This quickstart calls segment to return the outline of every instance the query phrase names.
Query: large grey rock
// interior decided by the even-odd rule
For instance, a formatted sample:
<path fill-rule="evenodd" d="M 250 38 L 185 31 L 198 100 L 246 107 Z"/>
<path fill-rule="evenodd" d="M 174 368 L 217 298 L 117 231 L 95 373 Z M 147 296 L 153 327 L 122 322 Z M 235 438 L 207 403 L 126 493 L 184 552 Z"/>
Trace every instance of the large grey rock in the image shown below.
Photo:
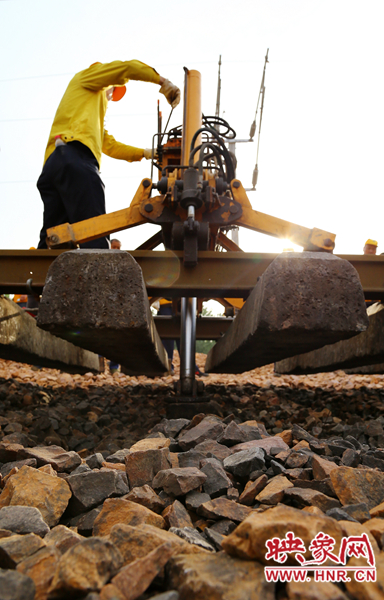
<path fill-rule="evenodd" d="M 129 455 L 130 454 L 130 450 L 125 448 L 126 449 L 121 449 L 117 451 L 113 454 L 106 457 L 105 461 L 109 463 L 123 463 L 123 465 L 125 461 L 125 457 Z"/>
<path fill-rule="evenodd" d="M 259 423 L 258 426 L 246 424 L 239 424 L 239 428 L 244 434 L 246 439 L 243 441 L 245 442 L 262 439 L 262 434 L 265 435 L 267 434 L 266 429 L 264 432 L 264 428 L 263 424 Z"/>
<path fill-rule="evenodd" d="M 186 508 L 189 510 L 196 511 L 202 504 L 211 500 L 211 497 L 206 493 L 201 493 L 196 490 L 192 490 L 186 495 L 185 502 Z"/>
<path fill-rule="evenodd" d="M 376 306 L 376 312 L 369 316 L 369 328 L 351 339 L 340 341 L 334 344 L 328 345 L 322 348 L 280 361 L 275 365 L 275 371 L 279 373 L 312 373 L 332 371 L 343 369 L 352 369 L 366 365 L 372 365 L 375 363 L 380 367 L 384 360 L 384 306 L 380 304 Z M 376 370 L 371 368 L 369 372 L 381 372 Z"/>
<path fill-rule="evenodd" d="M 285 253 L 279 256 L 268 266 L 225 335 L 220 339 L 208 354 L 205 368 L 205 372 L 218 372 L 239 373 L 354 336 L 366 330 L 368 325 L 363 292 L 357 272 L 349 262 L 330 254 L 313 252 Z"/>
<path fill-rule="evenodd" d="M 240 451 L 224 459 L 224 466 L 225 470 L 233 474 L 237 478 L 245 478 L 249 476 L 251 472 L 256 470 L 265 466 L 264 453 L 263 449 L 259 448 L 254 448 L 252 449 Z"/>
<path fill-rule="evenodd" d="M 161 374 L 168 370 L 168 359 L 163 345 L 157 332 L 150 309 L 141 269 L 134 259 L 127 252 L 103 250 L 76 250 L 63 253 L 53 262 L 49 269 L 39 309 L 38 326 L 81 347 L 97 353 L 124 366 L 129 373 L 137 375 L 144 374 Z"/>
<path fill-rule="evenodd" d="M 186 431 L 181 433 L 178 439 L 179 446 L 184 450 L 188 450 L 207 440 L 212 440 L 216 441 L 217 437 L 224 431 L 224 426 L 218 418 L 213 416 L 207 416 L 197 425 Z"/>
<path fill-rule="evenodd" d="M 86 465 L 91 469 L 100 469 L 102 466 L 103 461 L 104 463 L 104 458 L 102 454 L 100 453 L 95 453 L 90 456 L 85 458 Z"/>
<path fill-rule="evenodd" d="M 3 478 L 15 467 L 19 469 L 23 466 L 26 465 L 32 467 L 36 467 L 37 463 L 36 459 L 32 458 L 30 459 L 21 460 L 17 461 L 13 461 L 8 463 L 3 464 L 0 470 L 1 475 Z"/>
<path fill-rule="evenodd" d="M 222 461 L 228 456 L 232 453 L 230 449 L 222 444 L 220 444 L 213 439 L 209 439 L 196 445 L 194 450 L 202 454 L 206 457 L 210 458 L 211 457 L 217 458 L 217 459 Z"/>
<path fill-rule="evenodd" d="M 91 371 L 96 373 L 99 369 L 98 355 L 85 350 L 39 329 L 36 324 L 36 319 L 30 315 L 16 304 L 4 297 L 0 297 L 0 358 L 33 365 L 49 368 L 59 369 L 66 372 L 83 374 Z"/>
<path fill-rule="evenodd" d="M 191 422 L 187 419 L 183 418 L 179 418 L 177 419 L 164 419 L 154 427 L 153 427 L 151 431 L 152 433 L 159 432 L 163 433 L 167 438 L 174 438 Z"/>
<path fill-rule="evenodd" d="M 41 513 L 37 508 L 33 507 L 14 505 L 16 506 L 5 506 L 0 509 L 0 529 L 8 530 L 18 534 L 24 534 L 33 533 L 43 538 L 50 530 L 49 527 L 42 517 Z"/>
<path fill-rule="evenodd" d="M 270 454 L 272 449 L 288 450 L 289 447 L 280 436 L 277 435 L 242 443 L 232 447 L 230 452 L 233 454 L 237 452 L 258 448 L 262 449 L 267 453 L 265 454 Z"/>
<path fill-rule="evenodd" d="M 13 570 L 6 570 L 0 569 L 0 580 L 1 600 L 34 600 L 36 588 L 33 580 L 29 577 L 23 574 Z"/>
<path fill-rule="evenodd" d="M 102 505 L 99 506 L 80 516 L 74 517 L 77 519 L 76 526 L 79 534 L 85 537 L 90 537 L 92 534 L 94 523 L 96 519 L 100 513 L 102 509 Z"/>
<path fill-rule="evenodd" d="M 176 468 L 159 471 L 152 482 L 153 488 L 157 489 L 162 488 L 168 494 L 170 494 L 176 497 L 184 495 L 190 491 L 198 488 L 206 481 L 207 476 L 198 469 L 191 467 L 187 467 L 185 468 Z"/>
<path fill-rule="evenodd" d="M 211 524 L 210 529 L 215 531 L 224 536 L 226 536 L 230 534 L 237 527 L 236 523 L 231 520 L 224 518 L 217 521 L 212 525 Z"/>
<path fill-rule="evenodd" d="M 218 443 L 223 444 L 227 446 L 233 446 L 240 443 L 248 441 L 246 432 L 241 428 L 237 425 L 235 421 L 231 421 L 227 426 L 223 433 L 217 439 Z M 261 438 L 260 433 L 257 439 Z"/>
<path fill-rule="evenodd" d="M 85 463 L 82 464 L 77 467 L 77 468 L 72 471 L 71 472 L 72 475 L 87 472 L 89 472 L 93 470 Z"/>
<path fill-rule="evenodd" d="M 102 503 L 105 499 L 123 495 L 129 492 L 128 486 L 124 486 L 118 472 L 114 470 L 111 469 L 103 471 L 94 471 L 68 476 L 66 480 L 70 487 L 72 492 L 72 497 L 69 502 L 67 512 L 73 516 L 91 509 Z"/>
<path fill-rule="evenodd" d="M 203 485 L 203 489 L 205 493 L 209 494 L 212 499 L 226 493 L 226 490 L 233 485 L 220 463 L 214 459 L 206 459 L 206 463 L 200 469 L 207 477 L 207 478 Z M 214 462 L 207 462 L 209 461 L 216 461 Z"/>
<path fill-rule="evenodd" d="M 178 453 L 178 457 L 179 467 L 194 467 L 199 468 L 201 460 L 205 459 L 205 454 L 198 452 L 193 448 L 185 452 Z"/>

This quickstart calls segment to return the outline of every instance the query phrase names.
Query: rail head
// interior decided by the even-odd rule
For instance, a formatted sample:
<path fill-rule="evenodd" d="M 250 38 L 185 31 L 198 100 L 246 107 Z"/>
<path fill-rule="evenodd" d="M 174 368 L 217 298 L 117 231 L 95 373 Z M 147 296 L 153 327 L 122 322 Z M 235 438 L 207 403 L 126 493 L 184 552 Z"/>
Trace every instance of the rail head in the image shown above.
<path fill-rule="evenodd" d="M 198 265 L 191 270 L 183 266 L 182 252 L 170 251 L 135 250 L 130 252 L 142 269 L 149 295 L 178 297 L 192 295 L 199 297 L 231 297 L 245 298 L 257 283 L 257 279 L 278 254 L 266 253 L 232 252 L 215 252 L 211 251 L 199 252 Z M 41 293 L 49 267 L 55 258 L 67 250 L 28 250 L 10 249 L 0 251 L 0 294 L 27 293 L 26 285 L 27 279 L 32 279 L 32 287 L 36 293 Z M 357 269 L 367 299 L 384 299 L 384 256 L 348 255 L 338 255 L 349 262 Z"/>

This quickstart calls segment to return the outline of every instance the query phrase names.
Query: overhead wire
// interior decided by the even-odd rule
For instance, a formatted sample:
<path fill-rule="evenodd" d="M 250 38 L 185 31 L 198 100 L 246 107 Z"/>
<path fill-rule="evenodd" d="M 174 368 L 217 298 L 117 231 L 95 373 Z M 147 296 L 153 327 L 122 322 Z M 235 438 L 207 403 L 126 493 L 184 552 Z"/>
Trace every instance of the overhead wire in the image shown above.
<path fill-rule="evenodd" d="M 66 73 L 49 74 L 41 75 L 33 75 L 21 77 L 0 79 L 0 83 L 3 83 L 15 81 L 20 81 L 28 79 L 48 78 L 53 77 L 70 76 L 75 74 L 75 70 L 74 72 Z M 225 63 L 232 64 L 253 64 L 263 62 L 259 60 L 230 60 Z M 157 64 L 156 66 L 157 68 L 164 67 L 170 67 L 179 66 L 183 63 L 166 63 L 162 64 Z M 193 61 L 196 66 L 200 64 L 216 64 L 216 61 Z M 277 62 L 292 62 L 283 60 L 284 61 L 274 61 Z"/>

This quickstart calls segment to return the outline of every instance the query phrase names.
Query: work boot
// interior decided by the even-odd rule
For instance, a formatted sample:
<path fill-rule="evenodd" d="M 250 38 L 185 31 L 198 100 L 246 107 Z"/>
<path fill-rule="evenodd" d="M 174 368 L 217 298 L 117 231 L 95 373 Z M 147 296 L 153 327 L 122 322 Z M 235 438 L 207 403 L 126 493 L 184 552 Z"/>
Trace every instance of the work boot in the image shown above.
<path fill-rule="evenodd" d="M 197 365 L 195 367 L 195 375 L 201 377 L 205 377 L 209 375 L 201 371 Z"/>

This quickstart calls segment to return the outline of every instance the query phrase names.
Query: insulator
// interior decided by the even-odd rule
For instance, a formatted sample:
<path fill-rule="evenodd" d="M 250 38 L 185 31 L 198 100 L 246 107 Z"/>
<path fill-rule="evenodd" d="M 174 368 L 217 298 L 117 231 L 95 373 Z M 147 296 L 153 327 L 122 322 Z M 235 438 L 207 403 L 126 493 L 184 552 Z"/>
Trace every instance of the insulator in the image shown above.
<path fill-rule="evenodd" d="M 256 165 L 253 172 L 252 181 L 252 185 L 255 190 L 256 186 L 258 178 L 258 166 L 256 163 Z"/>
<path fill-rule="evenodd" d="M 251 126 L 250 131 L 249 137 L 250 135 L 250 140 L 253 140 L 254 134 L 255 136 L 256 128 L 256 120 L 254 120 Z"/>

